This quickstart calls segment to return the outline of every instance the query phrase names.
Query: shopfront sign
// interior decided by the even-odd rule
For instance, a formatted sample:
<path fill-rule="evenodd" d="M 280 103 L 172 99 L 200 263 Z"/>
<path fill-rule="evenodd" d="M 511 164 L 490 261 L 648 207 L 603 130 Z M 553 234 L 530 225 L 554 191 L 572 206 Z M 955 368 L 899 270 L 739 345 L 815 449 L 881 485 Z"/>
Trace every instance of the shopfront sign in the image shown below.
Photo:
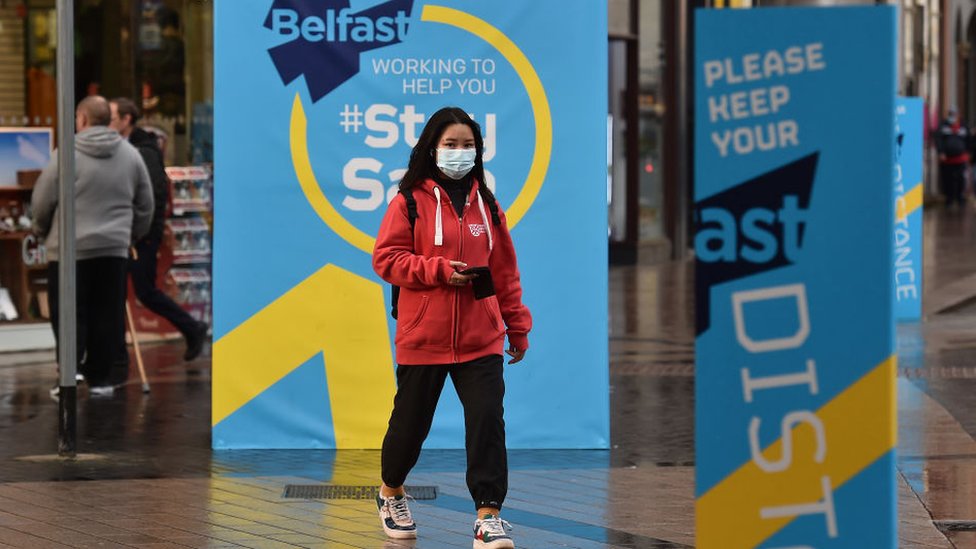
<path fill-rule="evenodd" d="M 894 441 L 895 437 L 892 252 L 894 148 L 896 10 L 889 7 L 862 8 L 787 8 L 697 11 L 695 79 L 696 367 L 696 476 L 697 546 L 704 548 L 895 547 Z"/>
<path fill-rule="evenodd" d="M 923 232 L 922 215 L 923 193 L 923 99 L 911 97 L 898 97 L 896 107 L 896 161 L 894 185 L 895 212 L 894 245 L 894 312 L 896 320 L 920 320 L 922 315 Z"/>
<path fill-rule="evenodd" d="M 535 319 L 526 360 L 506 369 L 506 416 L 510 448 L 605 448 L 609 444 L 605 168 L 607 40 L 607 2 L 557 0 L 473 2 L 458 0 L 274 0 L 243 2 L 219 0 L 215 8 L 215 203 L 213 445 L 218 448 L 273 447 L 378 448 L 386 428 L 395 389 L 390 287 L 373 273 L 370 258 L 377 230 L 427 118 L 443 106 L 460 106 L 482 126 L 486 180 L 506 212 L 518 255 L 525 300 Z M 463 448 L 463 413 L 450 385 L 445 390 L 426 447 Z M 554 48 L 552 34 L 539 31 L 557 24 L 563 40 Z"/>

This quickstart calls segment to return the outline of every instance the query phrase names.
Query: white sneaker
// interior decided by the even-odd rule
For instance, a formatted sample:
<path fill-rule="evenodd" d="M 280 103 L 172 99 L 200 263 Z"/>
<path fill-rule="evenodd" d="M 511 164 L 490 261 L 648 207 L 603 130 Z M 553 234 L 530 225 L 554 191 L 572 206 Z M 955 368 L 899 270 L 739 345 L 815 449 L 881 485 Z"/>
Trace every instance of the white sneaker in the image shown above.
<path fill-rule="evenodd" d="M 511 524 L 504 520 L 494 515 L 486 515 L 485 517 L 476 521 L 474 525 L 474 534 L 473 549 L 514 549 L 514 543 L 512 539 L 506 532 L 506 528 L 512 530 Z"/>
<path fill-rule="evenodd" d="M 89 396 L 92 398 L 111 398 L 114 394 L 115 387 L 111 385 L 105 386 L 91 386 L 89 389 Z"/>
<path fill-rule="evenodd" d="M 403 539 L 412 539 L 417 537 L 417 530 L 416 525 L 412 518 L 408 505 L 408 496 L 400 495 L 388 498 L 377 494 L 376 501 L 380 518 L 385 532 L 390 538 Z"/>

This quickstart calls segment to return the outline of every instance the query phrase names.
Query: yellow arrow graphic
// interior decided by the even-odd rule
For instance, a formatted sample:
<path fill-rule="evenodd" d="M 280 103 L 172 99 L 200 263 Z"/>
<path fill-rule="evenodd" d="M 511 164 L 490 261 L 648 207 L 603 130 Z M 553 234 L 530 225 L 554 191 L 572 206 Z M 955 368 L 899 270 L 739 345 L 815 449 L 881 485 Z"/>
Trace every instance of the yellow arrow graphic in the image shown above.
<path fill-rule="evenodd" d="M 216 425 L 318 353 L 323 352 L 337 448 L 380 448 L 386 428 L 396 388 L 382 286 L 334 265 L 326 265 L 216 342 L 213 351 L 213 397 L 212 424 Z"/>

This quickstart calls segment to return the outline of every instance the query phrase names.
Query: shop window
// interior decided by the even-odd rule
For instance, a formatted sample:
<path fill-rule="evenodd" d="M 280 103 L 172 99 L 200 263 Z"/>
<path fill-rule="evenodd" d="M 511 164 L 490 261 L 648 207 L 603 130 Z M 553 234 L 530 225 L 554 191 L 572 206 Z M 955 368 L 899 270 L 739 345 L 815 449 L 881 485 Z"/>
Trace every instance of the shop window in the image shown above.
<path fill-rule="evenodd" d="M 212 3 L 195 0 L 140 0 L 136 34 L 136 74 L 139 95 L 144 113 L 144 123 L 151 126 L 167 140 L 166 158 L 167 164 L 199 164 L 212 162 L 213 17 Z"/>
<path fill-rule="evenodd" d="M 662 6 L 660 0 L 641 2 L 639 17 L 640 44 L 639 63 L 639 92 L 638 102 L 639 124 L 638 161 L 639 185 L 639 206 L 638 241 L 643 242 L 655 242 L 664 238 L 663 172 L 663 146 L 665 105 L 663 101 L 664 81 L 663 75 Z"/>

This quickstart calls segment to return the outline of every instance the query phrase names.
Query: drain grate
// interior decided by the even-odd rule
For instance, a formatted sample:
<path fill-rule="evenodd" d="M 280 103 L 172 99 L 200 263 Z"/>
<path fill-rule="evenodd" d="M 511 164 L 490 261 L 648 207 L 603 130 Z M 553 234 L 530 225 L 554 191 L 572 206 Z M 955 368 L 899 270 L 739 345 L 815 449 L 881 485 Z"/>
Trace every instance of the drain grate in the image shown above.
<path fill-rule="evenodd" d="M 290 499 L 338 499 L 371 500 L 376 498 L 378 487 L 373 486 L 333 485 L 294 485 L 290 484 L 285 486 L 283 498 Z M 406 492 L 413 498 L 417 500 L 432 500 L 437 498 L 437 486 L 405 486 Z"/>
<path fill-rule="evenodd" d="M 976 521 L 968 520 L 943 520 L 941 521 L 934 521 L 935 526 L 941 531 L 943 532 L 976 531 Z"/>
<path fill-rule="evenodd" d="M 610 366 L 610 373 L 614 375 L 660 377 L 694 377 L 695 371 L 694 365 L 692 360 L 635 361 L 612 358 Z"/>
<path fill-rule="evenodd" d="M 949 366 L 949 367 L 908 368 L 899 368 L 899 376 L 911 379 L 927 378 L 930 379 L 969 379 L 976 378 L 976 368 L 970 367 Z"/>

